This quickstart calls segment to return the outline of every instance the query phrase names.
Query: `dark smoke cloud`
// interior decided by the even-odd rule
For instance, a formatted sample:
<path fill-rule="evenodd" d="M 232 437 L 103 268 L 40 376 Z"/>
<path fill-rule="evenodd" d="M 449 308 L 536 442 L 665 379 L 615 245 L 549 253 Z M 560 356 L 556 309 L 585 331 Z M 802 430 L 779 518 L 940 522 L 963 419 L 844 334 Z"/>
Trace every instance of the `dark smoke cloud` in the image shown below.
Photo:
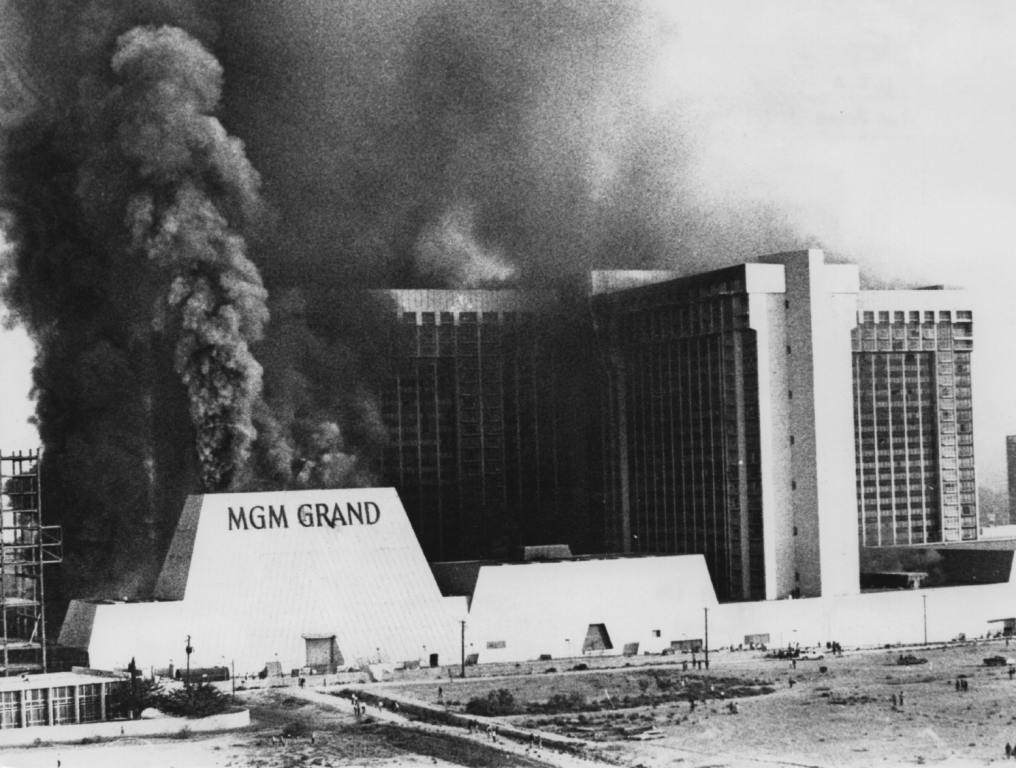
<path fill-rule="evenodd" d="M 246 159 L 241 142 L 230 137 L 212 114 L 219 104 L 222 70 L 215 58 L 178 27 L 136 28 L 120 37 L 111 67 L 119 82 L 106 100 L 106 115 L 113 138 L 115 158 L 102 151 L 84 169 L 96 172 L 81 182 L 83 199 L 101 198 L 101 188 L 109 186 L 108 170 L 119 159 L 125 167 L 117 175 L 135 189 L 125 204 L 130 251 L 150 265 L 169 286 L 159 301 L 156 328 L 176 339 L 173 364 L 187 389 L 202 484 L 207 491 L 231 488 L 233 477 L 245 467 L 255 434 L 251 413 L 261 394 L 261 367 L 251 353 L 249 345 L 261 339 L 268 316 L 265 291 L 258 271 L 247 258 L 242 230 L 260 210 L 259 178 Z"/>
<path fill-rule="evenodd" d="M 32 66 L 48 95 L 48 109 L 7 137 L 3 182 L 15 220 L 5 299 L 39 346 L 36 370 L 37 418 L 46 450 L 47 515 L 65 526 L 70 563 L 64 570 L 79 592 L 102 587 L 143 590 L 153 574 L 130 563 L 158 563 L 185 492 L 201 488 L 280 488 L 371 483 L 384 434 L 376 399 L 396 339 L 387 326 L 394 309 L 361 288 L 486 285 L 577 285 L 588 267 L 703 267 L 794 245 L 788 225 L 763 205 L 735 212 L 700 198 L 690 180 L 695 157 L 676 107 L 656 105 L 646 86 L 668 34 L 637 2 L 521 0 L 490 4 L 453 0 L 428 2 L 197 0 L 36 0 L 18 3 L 31 31 Z"/>
<path fill-rule="evenodd" d="M 442 286 L 465 282 L 503 284 L 504 272 L 481 269 L 491 261 L 512 268 L 511 282 L 530 285 L 578 278 L 590 267 L 704 266 L 793 244 L 788 226 L 763 205 L 734 211 L 699 197 L 689 178 L 694 159 L 678 106 L 656 104 L 647 85 L 671 34 L 637 3 L 518 0 L 487 5 L 461 1 L 397 4 L 349 2 L 337 6 L 311 0 L 285 4 L 241 3 L 222 17 L 228 118 L 266 179 L 266 193 L 279 204 L 280 224 L 257 257 L 269 280 L 297 285 L 309 268 L 339 284 Z"/>
<path fill-rule="evenodd" d="M 149 586 L 184 492 L 229 488 L 245 465 L 255 433 L 252 414 L 261 392 L 261 371 L 248 346 L 260 339 L 267 319 L 266 295 L 257 270 L 246 257 L 244 236 L 260 210 L 258 177 L 244 157 L 242 145 L 214 118 L 221 90 L 222 68 L 198 41 L 178 26 L 132 26 L 140 20 L 192 24 L 198 34 L 210 30 L 191 5 L 154 3 L 41 3 L 26 10 L 32 23 L 36 71 L 43 72 L 50 104 L 32 123 L 10 133 L 4 165 L 5 198 L 15 211 L 14 248 L 4 296 L 39 346 L 35 375 L 38 422 L 44 444 L 47 516 L 65 526 L 69 557 L 64 576 L 81 591 L 102 588 L 133 592 Z M 52 42 L 66 46 L 66 59 L 55 58 Z M 39 32 L 60 29 L 56 42 Z"/>

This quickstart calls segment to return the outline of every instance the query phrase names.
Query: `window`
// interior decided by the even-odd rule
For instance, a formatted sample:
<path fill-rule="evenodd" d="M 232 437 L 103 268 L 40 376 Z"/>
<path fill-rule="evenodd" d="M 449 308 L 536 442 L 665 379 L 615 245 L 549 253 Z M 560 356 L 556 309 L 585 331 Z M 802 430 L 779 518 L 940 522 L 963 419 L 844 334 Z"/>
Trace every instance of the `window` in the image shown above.
<path fill-rule="evenodd" d="M 20 700 L 18 691 L 4 691 L 0 693 L 0 728 L 15 728 L 20 727 Z"/>
<path fill-rule="evenodd" d="M 25 704 L 25 727 L 46 725 L 48 716 L 48 707 L 45 689 L 29 689 L 22 692 Z"/>

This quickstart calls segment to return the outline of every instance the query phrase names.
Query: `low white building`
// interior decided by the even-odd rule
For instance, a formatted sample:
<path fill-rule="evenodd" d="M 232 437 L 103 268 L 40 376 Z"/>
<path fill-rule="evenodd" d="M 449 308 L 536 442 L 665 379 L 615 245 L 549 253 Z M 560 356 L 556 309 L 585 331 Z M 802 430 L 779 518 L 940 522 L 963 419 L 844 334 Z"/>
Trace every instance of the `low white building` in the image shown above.
<path fill-rule="evenodd" d="M 480 663 L 540 658 L 541 654 L 553 657 L 617 654 L 627 652 L 658 652 L 678 641 L 704 639 L 705 609 L 715 610 L 717 602 L 702 555 L 612 558 L 480 566 L 472 598 L 466 635 L 467 653 L 477 654 Z"/>
<path fill-rule="evenodd" d="M 87 650 L 92 667 L 123 668 L 134 658 L 141 667 L 185 666 L 188 635 L 193 652 L 190 662 L 193 667 L 235 666 L 237 673 L 257 672 L 275 660 L 286 670 L 307 666 L 327 670 L 361 666 L 365 663 L 419 661 L 424 664 L 453 663 L 459 656 L 462 601 L 442 597 L 394 488 L 207 495 L 188 498 L 155 590 L 159 603 L 72 602 L 60 634 L 60 644 Z"/>

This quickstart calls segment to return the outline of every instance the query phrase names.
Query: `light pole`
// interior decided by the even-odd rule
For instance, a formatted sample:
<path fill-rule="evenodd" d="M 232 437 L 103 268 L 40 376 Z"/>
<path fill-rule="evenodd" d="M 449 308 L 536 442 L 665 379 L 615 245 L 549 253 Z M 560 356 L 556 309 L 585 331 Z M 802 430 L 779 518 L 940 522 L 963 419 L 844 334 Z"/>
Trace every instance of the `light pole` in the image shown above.
<path fill-rule="evenodd" d="M 926 646 L 928 642 L 927 631 L 927 594 L 922 594 L 923 614 L 923 631 L 924 645 Z"/>
<path fill-rule="evenodd" d="M 466 675 L 465 672 L 465 634 L 466 620 L 460 620 L 461 629 L 460 642 L 460 676 L 464 679 Z"/>
<path fill-rule="evenodd" d="M 704 612 L 704 663 L 705 669 L 709 670 L 709 646 L 708 623 L 708 607 L 704 607 Z"/>
<path fill-rule="evenodd" d="M 193 648 L 191 644 L 191 636 L 187 634 L 187 639 L 185 649 L 187 660 L 185 687 L 190 688 L 190 658 L 193 651 Z"/>

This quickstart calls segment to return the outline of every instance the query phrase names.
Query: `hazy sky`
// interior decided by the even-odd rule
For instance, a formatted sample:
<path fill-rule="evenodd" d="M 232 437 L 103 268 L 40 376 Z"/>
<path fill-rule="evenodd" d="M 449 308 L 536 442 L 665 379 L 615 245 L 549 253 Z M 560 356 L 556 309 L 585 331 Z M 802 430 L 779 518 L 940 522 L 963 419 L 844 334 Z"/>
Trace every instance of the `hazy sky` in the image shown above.
<path fill-rule="evenodd" d="M 975 318 L 975 413 L 979 482 L 1004 487 L 1004 434 L 1016 431 L 1016 405 L 1009 395 L 1010 381 L 1016 381 L 1016 359 L 1007 335 L 1016 330 L 1016 300 L 1010 288 L 1016 275 L 1011 257 L 1016 199 L 1016 2 L 945 2 L 827 2 L 779 0 L 764 2 L 679 2 L 660 0 L 646 4 L 665 30 L 651 85 L 654 107 L 680 121 L 691 138 L 693 168 L 704 200 L 769 200 L 806 235 L 818 238 L 829 251 L 858 263 L 869 282 L 940 283 L 970 289 Z M 0 333 L 0 444 L 5 448 L 34 447 L 37 438 L 25 422 L 32 410 L 27 400 L 32 349 L 20 334 Z"/>

